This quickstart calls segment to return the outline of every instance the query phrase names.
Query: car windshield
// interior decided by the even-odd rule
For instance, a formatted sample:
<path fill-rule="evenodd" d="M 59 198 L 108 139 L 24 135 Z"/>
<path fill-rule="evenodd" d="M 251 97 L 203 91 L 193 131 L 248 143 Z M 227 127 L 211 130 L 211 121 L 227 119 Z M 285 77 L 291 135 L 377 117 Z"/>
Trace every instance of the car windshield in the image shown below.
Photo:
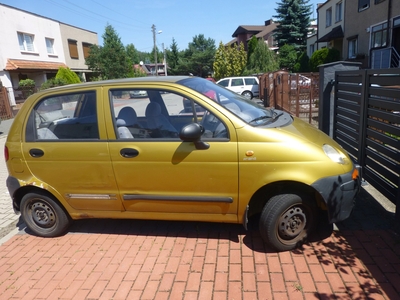
<path fill-rule="evenodd" d="M 205 95 L 233 113 L 244 121 L 253 126 L 261 126 L 273 122 L 278 116 L 273 110 L 263 107 L 255 102 L 222 87 L 210 81 L 197 77 L 190 78 L 179 81 L 178 83 L 190 88 Z"/>

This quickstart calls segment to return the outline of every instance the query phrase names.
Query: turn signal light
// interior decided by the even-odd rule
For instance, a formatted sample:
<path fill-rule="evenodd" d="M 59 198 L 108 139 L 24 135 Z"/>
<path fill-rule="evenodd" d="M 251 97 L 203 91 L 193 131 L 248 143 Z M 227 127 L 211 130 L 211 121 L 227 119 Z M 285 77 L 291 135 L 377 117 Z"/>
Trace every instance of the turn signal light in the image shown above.
<path fill-rule="evenodd" d="M 357 180 L 359 177 L 359 172 L 357 168 L 356 168 L 353 170 L 352 177 L 353 180 Z"/>

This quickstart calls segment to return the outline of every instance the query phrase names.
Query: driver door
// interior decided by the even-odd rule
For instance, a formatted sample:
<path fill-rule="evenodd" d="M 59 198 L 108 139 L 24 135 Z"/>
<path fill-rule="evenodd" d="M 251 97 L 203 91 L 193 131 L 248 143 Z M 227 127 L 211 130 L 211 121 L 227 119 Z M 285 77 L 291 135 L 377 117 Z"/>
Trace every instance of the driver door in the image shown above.
<path fill-rule="evenodd" d="M 205 150 L 197 150 L 193 143 L 181 141 L 178 136 L 173 134 L 162 136 L 154 134 L 151 118 L 148 108 L 156 103 L 161 107 L 161 115 L 156 118 L 168 121 L 168 125 L 161 124 L 158 129 L 171 128 L 178 133 L 184 125 L 196 121 L 201 122 L 201 117 L 183 105 L 187 98 L 177 93 L 154 90 L 148 90 L 145 97 L 135 98 L 124 96 L 136 94 L 132 90 L 116 91 L 110 90 L 111 109 L 110 113 L 115 121 L 110 126 L 115 133 L 115 140 L 110 143 L 110 154 L 123 205 L 127 211 L 137 213 L 138 217 L 151 218 L 212 220 L 221 218 L 237 220 L 238 180 L 237 142 L 234 128 L 230 122 L 220 122 L 230 134 L 230 138 L 217 138 L 209 137 L 204 140 L 211 146 Z M 141 135 L 135 135 L 139 128 L 128 128 L 132 133 L 132 138 L 119 134 L 118 124 L 126 124 L 131 122 L 121 121 L 117 118 L 124 107 L 131 107 L 135 112 L 137 123 L 136 127 L 140 127 Z M 204 110 L 200 110 L 200 115 L 204 114 Z"/>

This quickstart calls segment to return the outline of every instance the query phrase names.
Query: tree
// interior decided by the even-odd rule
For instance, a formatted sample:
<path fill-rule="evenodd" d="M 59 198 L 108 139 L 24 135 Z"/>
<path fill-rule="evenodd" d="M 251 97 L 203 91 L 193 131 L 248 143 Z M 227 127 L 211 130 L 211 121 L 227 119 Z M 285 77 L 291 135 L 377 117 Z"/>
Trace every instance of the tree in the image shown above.
<path fill-rule="evenodd" d="M 213 65 L 214 72 L 214 76 L 217 80 L 224 77 L 235 76 L 241 75 L 246 65 L 247 61 L 247 55 L 244 49 L 243 43 L 240 43 L 239 48 L 235 47 L 226 47 L 220 42 L 219 46 L 216 52 Z"/>
<path fill-rule="evenodd" d="M 292 72 L 297 60 L 297 54 L 294 46 L 286 44 L 279 48 L 279 65 L 280 69 L 286 69 L 290 72 Z"/>
<path fill-rule="evenodd" d="M 215 41 L 210 38 L 206 39 L 202 33 L 192 38 L 194 40 L 188 44 L 188 49 L 183 52 L 182 58 L 179 62 L 179 69 L 180 74 L 187 74 L 191 73 L 197 76 L 202 77 L 206 77 L 208 73 L 211 73 L 215 54 L 216 51 L 215 46 Z"/>
<path fill-rule="evenodd" d="M 178 69 L 180 57 L 181 57 L 181 53 L 179 51 L 178 46 L 174 38 L 172 39 L 172 43 L 170 47 L 170 50 L 167 50 L 166 57 L 167 55 L 168 74 L 173 75 L 179 75 L 179 69 Z"/>
<path fill-rule="evenodd" d="M 130 60 L 132 64 L 139 64 L 140 60 L 139 55 L 139 53 L 133 44 L 128 44 L 126 47 L 126 51 L 127 55 Z"/>
<path fill-rule="evenodd" d="M 286 44 L 295 46 L 296 51 L 301 51 L 305 50 L 307 38 L 310 26 L 310 16 L 312 12 L 312 5 L 309 5 L 309 0 L 282 0 L 278 3 L 278 8 L 276 9 L 277 15 L 273 16 L 276 20 L 278 24 L 277 28 L 275 30 L 275 39 L 277 42 L 279 48 Z"/>
<path fill-rule="evenodd" d="M 257 37 L 254 34 L 248 43 L 247 46 L 247 59 L 248 61 L 251 55 L 254 51 L 255 48 L 257 47 L 258 41 Z"/>
<path fill-rule="evenodd" d="M 253 74 L 269 72 L 278 70 L 279 68 L 278 60 L 275 53 L 269 49 L 267 44 L 263 40 L 259 40 L 256 47 L 250 57 L 245 70 L 244 74 L 248 75 Z"/>
<path fill-rule="evenodd" d="M 106 25 L 105 32 L 103 35 L 103 46 L 93 45 L 89 51 L 89 55 L 86 59 L 86 63 L 91 70 L 98 73 L 100 78 L 105 79 L 127 78 L 132 72 L 132 63 L 127 54 L 127 52 L 120 39 L 120 38 L 111 25 Z"/>

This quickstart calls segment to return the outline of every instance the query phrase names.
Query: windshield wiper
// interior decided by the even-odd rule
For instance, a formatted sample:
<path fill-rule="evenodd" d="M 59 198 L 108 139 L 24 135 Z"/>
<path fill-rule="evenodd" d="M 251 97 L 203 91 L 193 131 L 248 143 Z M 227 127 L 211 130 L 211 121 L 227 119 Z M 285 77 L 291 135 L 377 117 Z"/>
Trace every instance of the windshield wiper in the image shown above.
<path fill-rule="evenodd" d="M 249 122 L 250 123 L 258 121 L 265 119 L 268 119 L 273 118 L 273 117 L 265 115 L 263 116 L 261 116 L 254 119 Z"/>
<path fill-rule="evenodd" d="M 265 119 L 270 119 L 265 123 L 268 124 L 275 121 L 276 120 L 281 116 L 283 115 L 283 111 L 277 113 L 274 111 L 272 111 L 272 116 L 266 116 L 266 115 L 258 117 L 249 122 L 250 123 Z"/>

